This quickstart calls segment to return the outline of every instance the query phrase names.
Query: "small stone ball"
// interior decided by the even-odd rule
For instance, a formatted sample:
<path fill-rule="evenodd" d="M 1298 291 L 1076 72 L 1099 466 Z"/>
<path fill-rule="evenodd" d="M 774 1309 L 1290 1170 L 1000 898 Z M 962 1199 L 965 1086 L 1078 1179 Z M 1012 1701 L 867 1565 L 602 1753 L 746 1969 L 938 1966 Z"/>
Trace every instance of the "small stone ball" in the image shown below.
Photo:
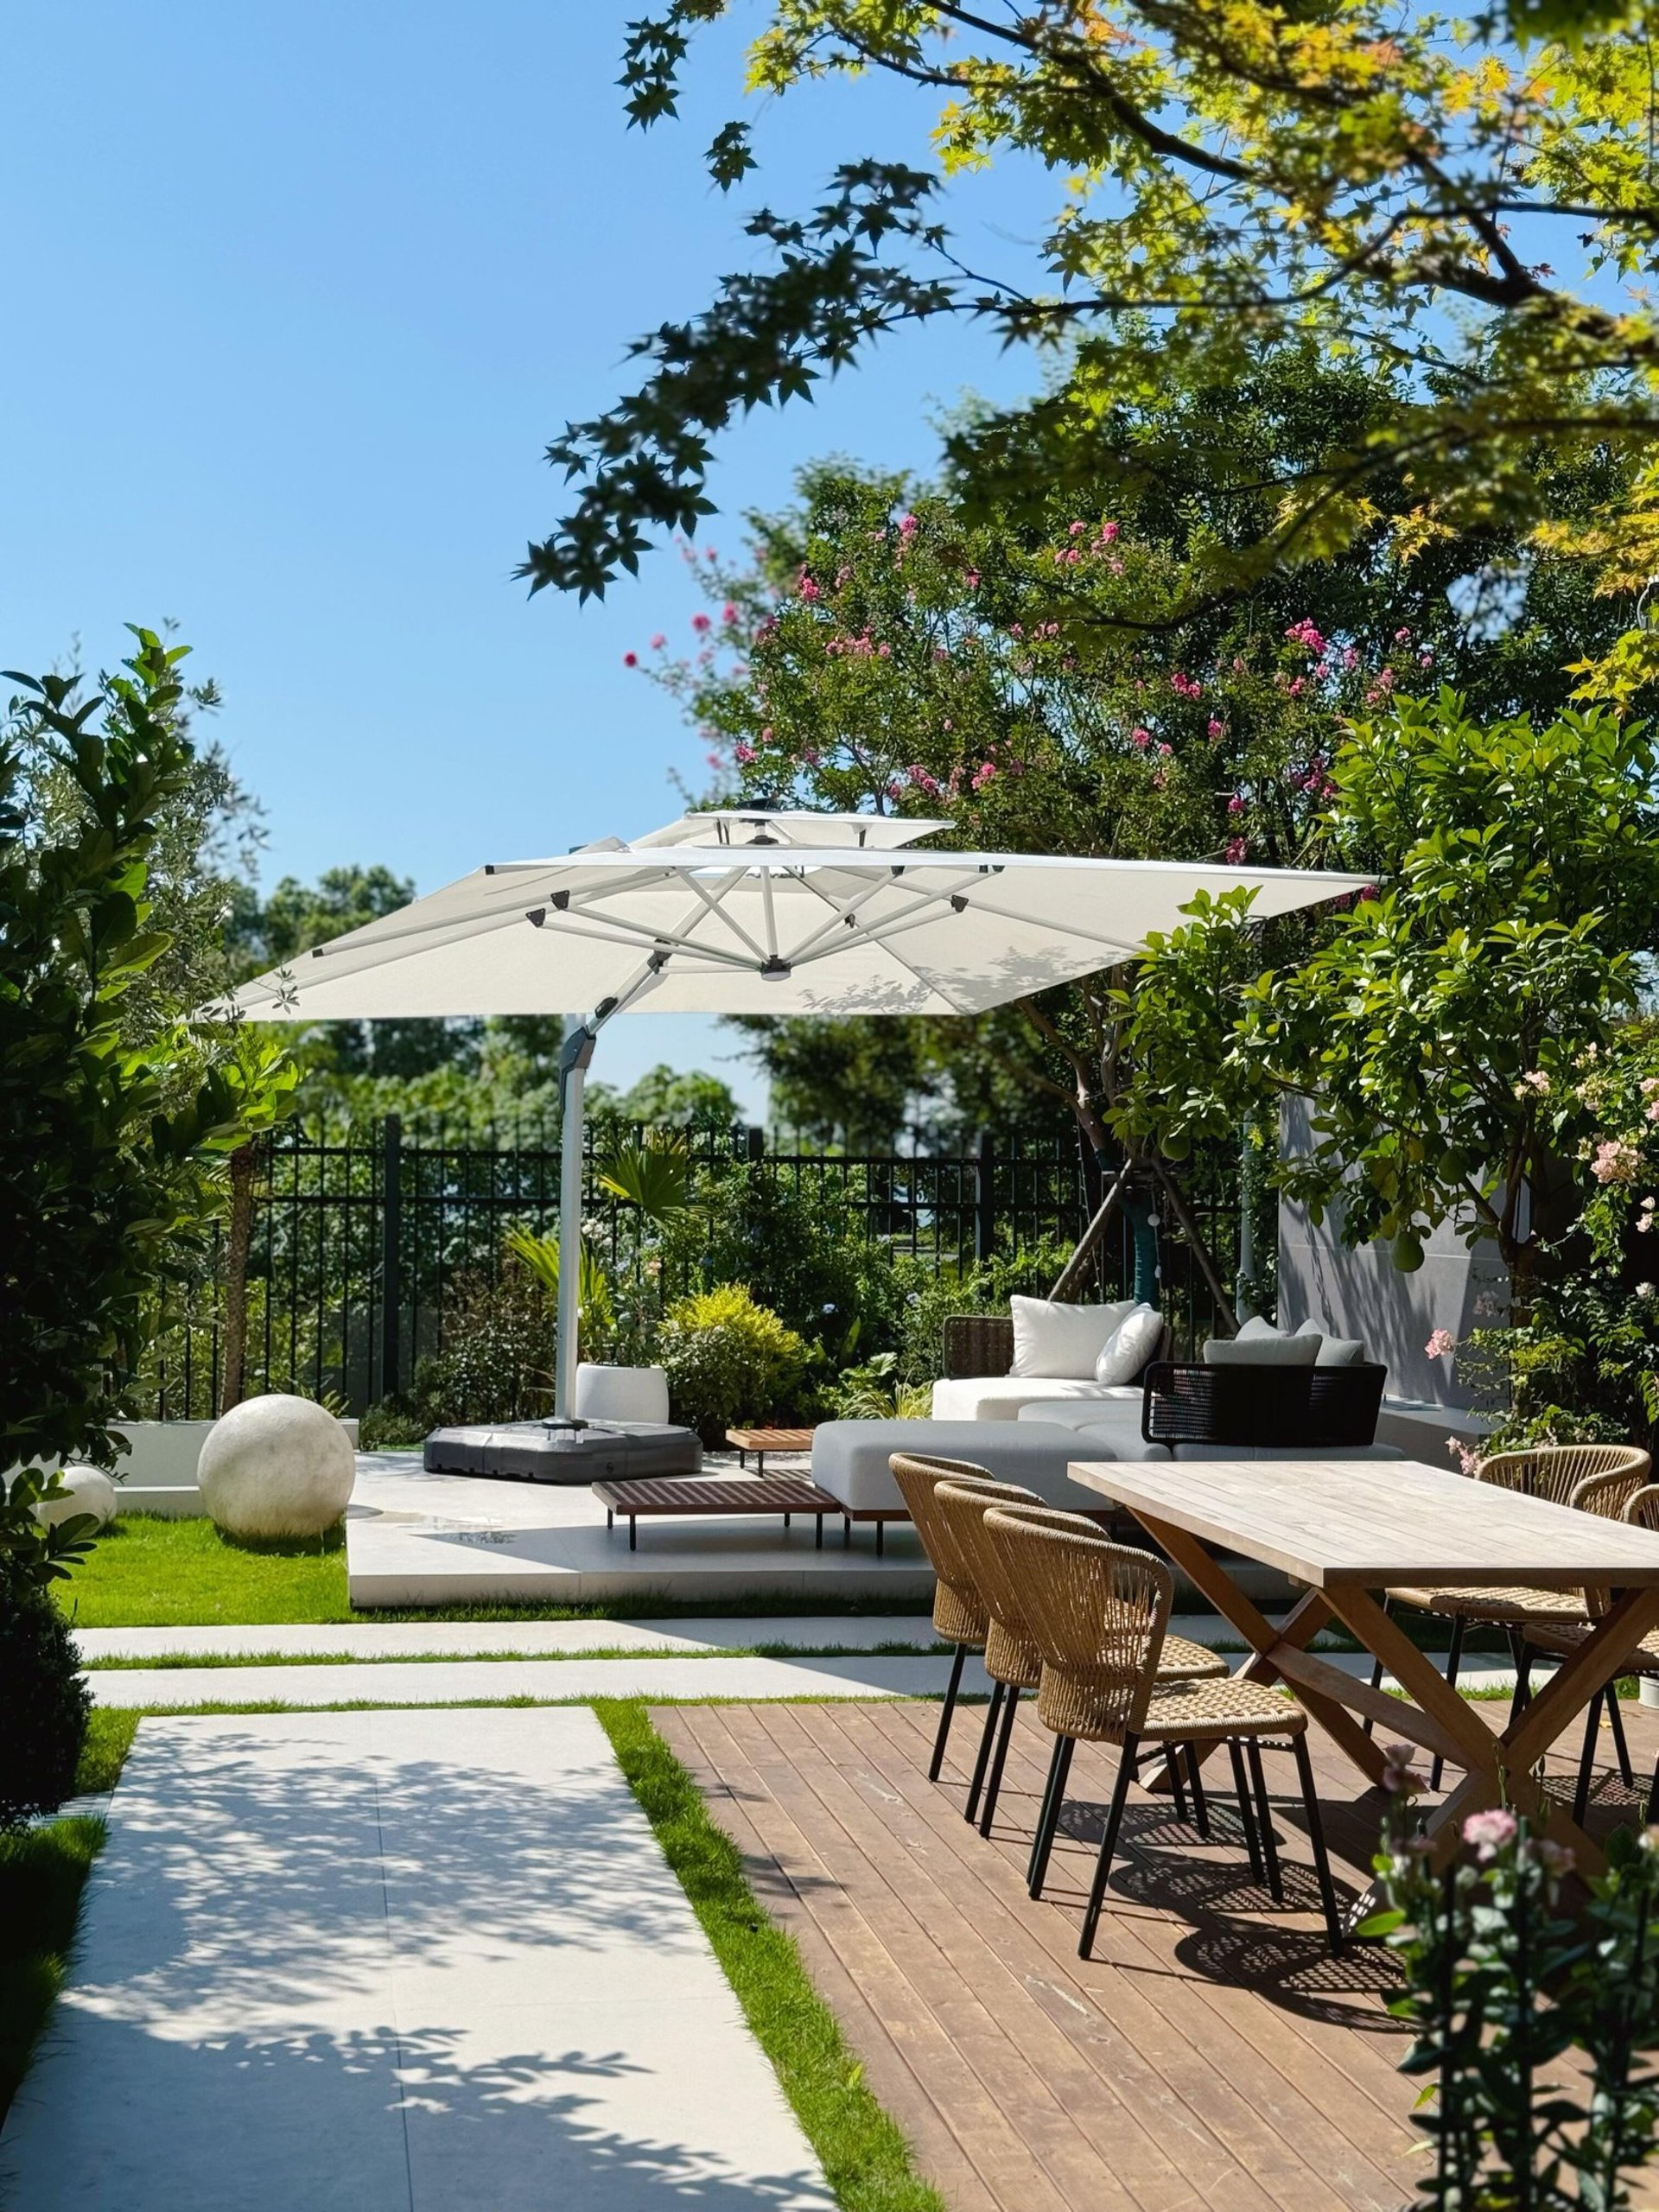
<path fill-rule="evenodd" d="M 35 1509 L 35 1518 L 48 1527 L 74 1516 L 89 1514 L 94 1516 L 100 1529 L 114 1517 L 119 1501 L 118 1489 L 108 1473 L 90 1465 L 68 1465 L 61 1471 L 62 1482 L 71 1496 L 43 1503 Z"/>
<path fill-rule="evenodd" d="M 249 1537 L 306 1536 L 322 1534 L 340 1517 L 353 1494 L 356 1457 L 346 1432 L 334 1417 L 315 1402 L 287 1395 L 270 1394 L 245 1400 L 217 1421 L 203 1442 L 197 1468 L 202 1503 L 217 1526 L 228 1535 Z"/>

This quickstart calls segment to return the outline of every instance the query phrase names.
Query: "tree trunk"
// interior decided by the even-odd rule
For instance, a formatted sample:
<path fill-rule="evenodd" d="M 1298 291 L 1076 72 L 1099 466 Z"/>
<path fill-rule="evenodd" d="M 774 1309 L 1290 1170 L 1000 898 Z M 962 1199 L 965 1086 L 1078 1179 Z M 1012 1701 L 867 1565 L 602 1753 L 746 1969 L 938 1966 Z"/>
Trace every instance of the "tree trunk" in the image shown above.
<path fill-rule="evenodd" d="M 1165 1164 L 1154 1154 L 1151 1163 L 1183 1234 L 1197 1260 L 1215 1301 L 1217 1317 L 1230 1335 L 1236 1335 L 1239 1326 L 1237 1316 L 1224 1287 L 1212 1255 L 1176 1182 Z"/>
<path fill-rule="evenodd" d="M 250 1142 L 233 1152 L 229 1161 L 231 1197 L 225 1273 L 225 1318 L 222 1370 L 218 1412 L 220 1416 L 241 1402 L 245 1389 L 247 1324 L 247 1276 L 251 1234 L 256 1147 Z"/>
<path fill-rule="evenodd" d="M 1103 1197 L 1102 1202 L 1050 1292 L 1051 1299 L 1058 1300 L 1069 1298 L 1086 1270 L 1120 1205 L 1127 1183 L 1128 1170 L 1127 1162 L 1120 1169 Z"/>

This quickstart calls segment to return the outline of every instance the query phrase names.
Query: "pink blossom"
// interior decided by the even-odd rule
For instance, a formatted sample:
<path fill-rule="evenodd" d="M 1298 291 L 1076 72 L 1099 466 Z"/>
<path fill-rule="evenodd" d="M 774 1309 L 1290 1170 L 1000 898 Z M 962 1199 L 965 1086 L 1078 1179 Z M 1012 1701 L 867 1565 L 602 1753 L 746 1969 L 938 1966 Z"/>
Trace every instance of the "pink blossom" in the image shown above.
<path fill-rule="evenodd" d="M 659 651 L 665 647 L 667 641 L 665 634 L 659 632 L 653 634 L 650 641 L 651 648 L 654 651 Z"/>
<path fill-rule="evenodd" d="M 980 572 L 975 569 L 970 569 L 964 572 L 964 582 L 970 590 L 978 588 L 981 581 Z"/>
<path fill-rule="evenodd" d="M 760 734 L 760 741 L 764 744 L 772 742 L 773 736 L 773 727 L 769 725 L 762 728 Z"/>
<path fill-rule="evenodd" d="M 1357 666 L 1359 657 L 1357 648 L 1351 645 L 1344 651 L 1342 657 L 1342 664 L 1345 671 L 1351 672 Z"/>
<path fill-rule="evenodd" d="M 1230 816 L 1236 816 L 1245 811 L 1247 803 L 1242 793 L 1235 792 L 1228 799 L 1227 810 Z"/>
<path fill-rule="evenodd" d="M 712 751 L 705 754 L 706 764 L 710 767 L 716 770 L 723 769 L 726 764 L 720 753 Z"/>
<path fill-rule="evenodd" d="M 1246 860 L 1249 851 L 1249 841 L 1243 837 L 1234 837 L 1227 842 L 1224 849 L 1224 858 L 1230 865 L 1240 865 Z"/>
<path fill-rule="evenodd" d="M 754 760 L 757 756 L 755 747 L 746 741 L 739 741 L 734 747 L 734 757 L 739 765 L 747 765 Z"/>
<path fill-rule="evenodd" d="M 1068 533 L 1072 538 L 1083 535 L 1087 526 L 1082 520 L 1074 520 L 1068 525 Z"/>
<path fill-rule="evenodd" d="M 981 791 L 994 780 L 997 773 L 996 766 L 987 760 L 976 769 L 970 780 L 972 789 L 976 792 Z"/>
<path fill-rule="evenodd" d="M 1011 637 L 1017 639 L 1023 639 L 1024 632 L 1023 626 L 1019 622 L 1010 623 L 1008 632 Z"/>
<path fill-rule="evenodd" d="M 692 618 L 691 627 L 700 635 L 708 632 L 711 626 L 711 618 L 705 613 L 700 612 Z"/>
<path fill-rule="evenodd" d="M 1408 626 L 1401 626 L 1394 634 L 1394 643 L 1403 644 L 1410 641 L 1412 632 Z"/>
<path fill-rule="evenodd" d="M 1325 652 L 1327 641 L 1310 618 L 1303 618 L 1286 629 L 1284 634 L 1287 642 L 1302 645 L 1311 654 L 1320 656 Z"/>
<path fill-rule="evenodd" d="M 1178 696 L 1189 700 L 1197 700 L 1203 696 L 1203 686 L 1180 671 L 1175 671 L 1170 677 L 1171 687 Z"/>
<path fill-rule="evenodd" d="M 1524 1073 L 1521 1079 L 1521 1084 L 1541 1096 L 1549 1095 L 1551 1088 L 1550 1079 L 1546 1072 L 1535 1070 Z"/>
<path fill-rule="evenodd" d="M 1459 1472 L 1465 1477 L 1473 1478 L 1478 1472 L 1482 1463 L 1478 1452 L 1456 1437 L 1447 1437 L 1446 1444 L 1449 1455 L 1458 1461 Z"/>
<path fill-rule="evenodd" d="M 906 541 L 913 537 L 918 526 L 916 517 L 912 513 L 907 512 L 900 518 L 898 527 L 900 537 Z"/>
<path fill-rule="evenodd" d="M 1207 722 L 1207 733 L 1211 741 L 1218 741 L 1227 734 L 1225 722 L 1212 715 Z"/>
<path fill-rule="evenodd" d="M 626 667 L 631 669 L 639 666 L 639 657 L 636 652 L 629 651 L 622 656 L 623 664 Z"/>
<path fill-rule="evenodd" d="M 1415 1754 L 1415 1747 L 1404 1742 L 1382 1746 L 1385 1764 L 1381 1779 L 1384 1789 L 1396 1795 L 1413 1795 L 1427 1787 L 1425 1777 L 1413 1767 L 1412 1761 Z"/>
<path fill-rule="evenodd" d="M 1440 1325 L 1432 1332 L 1425 1344 L 1425 1353 L 1431 1358 L 1443 1357 L 1450 1354 L 1456 1347 L 1457 1339 L 1452 1332 Z"/>
<path fill-rule="evenodd" d="M 1645 1118 L 1650 1122 L 1659 1122 L 1659 1096 L 1649 1100 L 1645 1110 Z"/>
<path fill-rule="evenodd" d="M 1132 743 L 1139 749 L 1144 751 L 1152 744 L 1151 731 L 1141 726 L 1136 726 L 1130 733 Z"/>
<path fill-rule="evenodd" d="M 808 603 L 817 602 L 822 596 L 820 587 L 803 569 L 798 581 L 798 595 Z"/>
<path fill-rule="evenodd" d="M 1630 1183 L 1635 1180 L 1641 1166 L 1641 1156 L 1636 1146 L 1625 1140 L 1608 1139 L 1599 1144 L 1592 1162 L 1592 1173 L 1599 1184 Z"/>
<path fill-rule="evenodd" d="M 723 604 L 721 611 L 721 621 L 728 626 L 737 622 L 739 611 L 735 603 L 728 600 Z"/>
<path fill-rule="evenodd" d="M 706 563 L 712 563 L 715 562 L 718 556 L 716 549 L 710 545 L 705 549 L 703 556 Z"/>
<path fill-rule="evenodd" d="M 1120 536 L 1120 525 L 1115 521 L 1106 521 L 1101 526 L 1099 535 L 1100 542 L 1108 544 L 1115 543 Z"/>
<path fill-rule="evenodd" d="M 1572 1848 L 1558 1842 L 1554 1838 L 1545 1837 L 1538 1840 L 1535 1847 L 1538 1858 L 1552 1878 L 1560 1878 L 1572 1871 L 1576 1862 L 1575 1854 Z"/>
<path fill-rule="evenodd" d="M 1306 687 L 1306 679 L 1300 675 L 1290 681 L 1287 688 L 1288 696 L 1292 697 L 1300 696 Z"/>
<path fill-rule="evenodd" d="M 1501 1850 L 1513 1842 L 1518 1832 L 1518 1823 L 1515 1815 L 1505 1808 L 1496 1808 L 1470 1815 L 1464 1822 L 1462 1834 L 1465 1843 L 1473 1847 L 1481 1864 L 1491 1863 Z"/>
<path fill-rule="evenodd" d="M 1173 748 L 1168 742 L 1160 742 L 1156 748 L 1160 756 L 1166 758 L 1172 755 Z"/>

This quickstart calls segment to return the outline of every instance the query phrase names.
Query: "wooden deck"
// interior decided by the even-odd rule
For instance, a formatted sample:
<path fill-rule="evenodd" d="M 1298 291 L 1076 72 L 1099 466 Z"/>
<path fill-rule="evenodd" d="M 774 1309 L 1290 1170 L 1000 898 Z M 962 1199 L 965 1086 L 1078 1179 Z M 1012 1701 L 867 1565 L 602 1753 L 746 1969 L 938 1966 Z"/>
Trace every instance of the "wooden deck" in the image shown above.
<path fill-rule="evenodd" d="M 1216 1840 L 1206 1848 L 1164 1801 L 1134 1793 L 1094 1961 L 1075 1955 L 1081 1907 L 1109 1790 L 1110 1757 L 1078 1748 L 1065 1825 L 1040 1904 L 1027 1897 L 1023 1872 L 1051 1738 L 1021 1713 L 993 1839 L 986 1842 L 960 1816 L 982 1707 L 960 1713 L 941 1784 L 925 1779 L 935 1705 L 664 1708 L 652 1717 L 743 1852 L 759 1897 L 798 1940 L 814 1982 L 837 2014 L 874 2092 L 907 2133 L 922 2170 L 956 2212 L 1395 2212 L 1412 2195 L 1414 2087 L 1396 2072 L 1402 2031 L 1385 2013 L 1393 1962 L 1375 1945 L 1326 1956 L 1288 1755 L 1266 1758 L 1287 1879 L 1284 1908 L 1252 1884 L 1218 1764 L 1210 1769 Z M 1315 1730 L 1311 1733 L 1338 1885 L 1363 1886 L 1382 1804 Z M 1643 1787 L 1659 1745 L 1659 1715 L 1624 1704 L 1632 1757 Z M 1604 1773 L 1608 1807 L 1624 1793 Z"/>

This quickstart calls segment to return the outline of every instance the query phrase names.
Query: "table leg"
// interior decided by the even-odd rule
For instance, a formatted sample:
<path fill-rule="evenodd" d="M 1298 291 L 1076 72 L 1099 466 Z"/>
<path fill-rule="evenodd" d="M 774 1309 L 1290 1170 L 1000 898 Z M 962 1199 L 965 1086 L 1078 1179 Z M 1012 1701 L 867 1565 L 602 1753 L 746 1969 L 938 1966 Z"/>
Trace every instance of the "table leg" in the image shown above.
<path fill-rule="evenodd" d="M 1224 1618 L 1244 1637 L 1255 1654 L 1241 1670 L 1241 1679 L 1269 1683 L 1284 1680 L 1270 1656 L 1275 1646 L 1300 1650 L 1331 1617 L 1333 1607 L 1324 1592 L 1308 1592 L 1278 1628 L 1270 1623 L 1203 1545 L 1187 1532 L 1137 1514 L 1150 1535 Z M 1297 1694 L 1307 1711 L 1372 1783 L 1379 1781 L 1385 1764 L 1382 1752 L 1345 1709 L 1317 1691 L 1298 1688 Z M 1203 1758 L 1219 1746 L 1211 1745 L 1199 1749 Z M 1161 1777 L 1148 1785 L 1154 1789 L 1164 1785 Z"/>

